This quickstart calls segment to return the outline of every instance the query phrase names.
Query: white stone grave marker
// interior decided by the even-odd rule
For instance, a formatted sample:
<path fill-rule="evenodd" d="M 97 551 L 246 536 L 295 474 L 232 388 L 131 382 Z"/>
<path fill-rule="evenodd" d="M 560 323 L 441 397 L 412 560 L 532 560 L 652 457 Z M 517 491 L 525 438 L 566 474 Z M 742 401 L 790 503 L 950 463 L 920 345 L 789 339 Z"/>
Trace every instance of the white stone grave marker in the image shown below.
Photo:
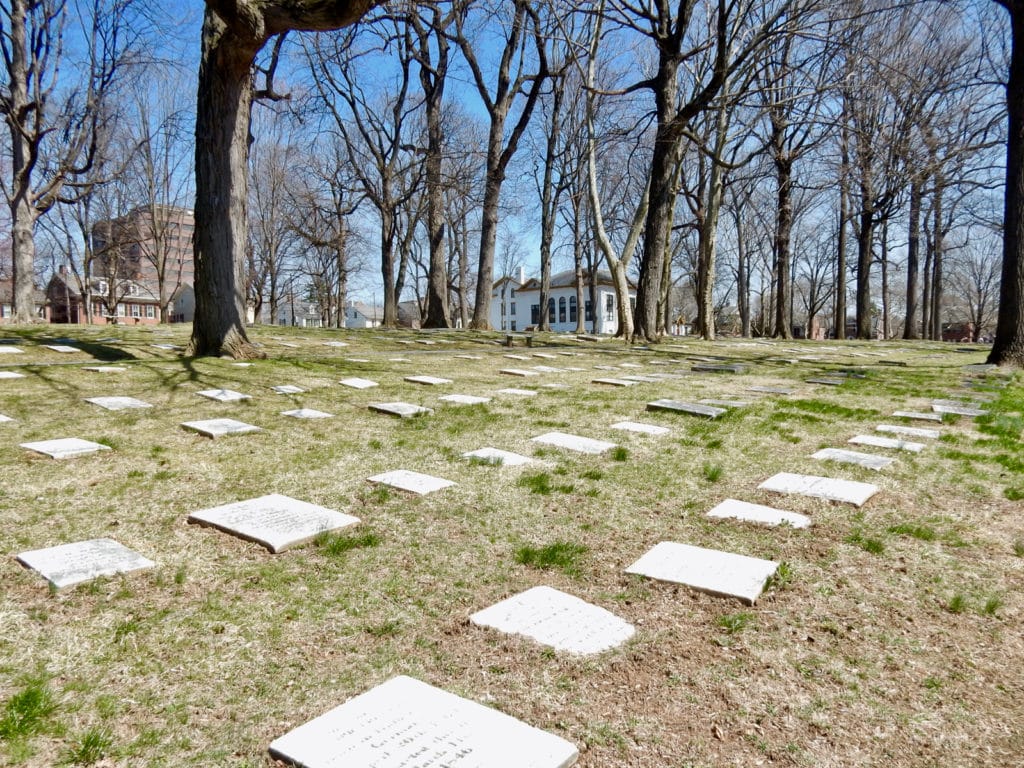
<path fill-rule="evenodd" d="M 531 463 L 535 460 L 528 457 L 512 452 L 490 447 L 486 447 L 461 454 L 463 458 L 472 459 L 477 459 L 491 464 L 515 466 Z"/>
<path fill-rule="evenodd" d="M 598 378 L 592 380 L 592 383 L 620 387 L 628 387 L 638 385 L 637 381 L 615 378 Z"/>
<path fill-rule="evenodd" d="M 533 354 L 533 357 L 543 359 L 557 359 L 558 356 L 550 353 L 537 352 Z"/>
<path fill-rule="evenodd" d="M 23 443 L 19 446 L 38 453 L 50 456 L 55 459 L 65 459 L 101 451 L 111 450 L 109 446 L 77 438 L 63 438 L 43 441 Z"/>
<path fill-rule="evenodd" d="M 784 472 L 776 474 L 759 485 L 760 489 L 786 494 L 794 494 L 853 504 L 859 508 L 880 489 L 873 484 L 816 476 L 804 475 Z"/>
<path fill-rule="evenodd" d="M 595 654 L 619 646 L 635 634 L 634 627 L 608 611 L 578 598 L 547 586 L 538 586 L 518 594 L 471 615 L 469 620 L 476 625 L 490 627 L 509 634 L 521 635 L 558 650 L 580 655 Z"/>
<path fill-rule="evenodd" d="M 464 354 L 461 354 L 453 356 L 458 359 L 475 360 L 479 360 L 483 359 L 482 357 L 477 355 Z"/>
<path fill-rule="evenodd" d="M 375 403 L 368 406 L 370 410 L 381 413 L 398 416 L 401 418 L 408 418 L 420 415 L 425 415 L 434 413 L 432 409 L 404 402 L 390 402 L 388 403 Z"/>
<path fill-rule="evenodd" d="M 607 442 L 560 432 L 550 432 L 531 438 L 532 441 L 574 451 L 590 454 L 599 454 L 617 447 L 615 443 Z"/>
<path fill-rule="evenodd" d="M 87 366 L 82 369 L 86 371 L 100 373 L 119 373 L 128 371 L 127 367 L 118 366 L 114 366 Z"/>
<path fill-rule="evenodd" d="M 535 390 L 529 390 L 513 388 L 505 388 L 497 391 L 500 394 L 524 397 L 532 397 L 538 394 Z"/>
<path fill-rule="evenodd" d="M 368 389 L 378 386 L 378 383 L 374 381 L 357 377 L 353 377 L 340 380 L 339 383 L 347 387 L 357 389 Z"/>
<path fill-rule="evenodd" d="M 303 419 L 321 419 L 334 418 L 333 414 L 309 408 L 300 408 L 281 412 L 281 415 L 294 418 Z"/>
<path fill-rule="evenodd" d="M 484 404 L 490 402 L 492 398 L 459 394 L 452 394 L 439 397 L 440 400 L 458 405 L 475 405 Z"/>
<path fill-rule="evenodd" d="M 724 519 L 728 518 L 772 526 L 785 524 L 795 528 L 805 528 L 811 525 L 810 517 L 788 511 L 779 510 L 768 506 L 750 503 L 733 499 L 726 499 L 707 513 L 708 517 Z"/>
<path fill-rule="evenodd" d="M 660 436 L 670 433 L 670 429 L 666 427 L 630 421 L 624 421 L 612 425 L 611 428 L 623 431 L 627 431 L 656 436 Z"/>
<path fill-rule="evenodd" d="M 354 698 L 276 739 L 270 745 L 270 756 L 304 768 L 491 768 L 567 768 L 576 762 L 579 753 L 572 744 L 552 734 L 537 729 L 494 709 L 463 698 L 409 677 L 398 676 Z"/>
<path fill-rule="evenodd" d="M 805 380 L 807 383 L 827 385 L 828 386 L 840 386 L 848 380 L 843 377 L 816 377 Z"/>
<path fill-rule="evenodd" d="M 666 399 L 661 399 L 647 403 L 646 409 L 649 411 L 666 411 L 703 416 L 714 419 L 726 413 L 727 409 L 708 405 L 704 405 L 697 403 L 691 403 Z"/>
<path fill-rule="evenodd" d="M 903 436 L 933 439 L 938 439 L 941 434 L 940 430 L 910 427 L 899 425 L 889 425 L 884 424 L 876 426 L 876 430 L 885 433 L 895 434 Z"/>
<path fill-rule="evenodd" d="M 227 435 L 240 434 L 262 431 L 261 428 L 232 419 L 221 418 L 215 419 L 185 422 L 180 425 L 184 428 L 214 438 Z"/>
<path fill-rule="evenodd" d="M 897 439 L 889 438 L 873 435 L 858 435 L 847 441 L 852 444 L 907 451 L 916 453 L 922 451 L 926 445 L 919 443 Z"/>
<path fill-rule="evenodd" d="M 567 371 L 565 368 L 553 367 L 545 365 L 537 365 L 533 367 L 533 370 L 542 373 L 563 373 Z"/>
<path fill-rule="evenodd" d="M 59 344 L 52 345 L 42 345 L 45 347 L 53 351 L 60 353 L 67 354 L 80 352 L 81 350 L 75 347 Z"/>
<path fill-rule="evenodd" d="M 748 391 L 758 392 L 770 394 L 789 395 L 793 394 L 794 390 L 789 388 L 781 387 L 756 385 L 747 388 Z"/>
<path fill-rule="evenodd" d="M 23 378 L 26 376 L 23 374 L 11 371 L 0 371 L 0 379 L 14 379 Z"/>
<path fill-rule="evenodd" d="M 328 342 L 324 342 L 325 346 L 336 348 L 341 348 L 348 347 L 350 344 L 344 342 L 338 341 L 330 341 Z"/>
<path fill-rule="evenodd" d="M 22 354 L 25 352 L 23 350 L 17 347 L 6 344 L 0 344 L 0 354 Z"/>
<path fill-rule="evenodd" d="M 279 394 L 297 394 L 302 393 L 306 391 L 299 387 L 292 385 L 280 385 L 271 387 L 273 391 Z"/>
<path fill-rule="evenodd" d="M 530 359 L 530 357 L 526 355 L 514 354 L 515 353 L 510 353 L 503 356 L 510 359 L 525 361 Z"/>
<path fill-rule="evenodd" d="M 12 422 L 15 420 L 14 419 L 5 415 L 1 414 L 0 415 L 0 423 Z"/>
<path fill-rule="evenodd" d="M 629 362 L 621 363 L 619 367 L 623 368 L 627 368 L 638 369 L 642 368 L 643 366 L 639 364 Z"/>
<path fill-rule="evenodd" d="M 456 485 L 453 481 L 409 470 L 396 470 L 369 477 L 369 481 L 422 495 Z"/>
<path fill-rule="evenodd" d="M 155 563 L 130 549 L 109 538 L 101 538 L 24 552 L 17 555 L 18 562 L 42 575 L 56 590 L 101 577 L 154 567 Z"/>
<path fill-rule="evenodd" d="M 988 412 L 983 409 L 966 404 L 960 404 L 948 402 L 945 403 L 937 402 L 932 404 L 932 410 L 938 414 L 950 414 L 968 417 L 974 417 L 983 415 Z"/>
<path fill-rule="evenodd" d="M 213 389 L 200 391 L 195 394 L 221 402 L 235 402 L 250 399 L 250 396 L 241 393 L 226 389 Z"/>
<path fill-rule="evenodd" d="M 96 405 L 102 408 L 113 411 L 129 409 L 141 409 L 153 407 L 152 405 L 144 401 L 132 397 L 116 396 L 110 397 L 102 397 L 86 398 L 85 401 Z"/>
<path fill-rule="evenodd" d="M 897 411 L 893 413 L 893 415 L 899 417 L 911 419 L 937 422 L 941 422 L 942 418 L 940 414 L 934 413 L 907 411 Z"/>
<path fill-rule="evenodd" d="M 278 494 L 272 494 L 256 498 L 193 512 L 188 518 L 189 522 L 211 526 L 244 539 L 262 544 L 273 553 L 279 553 L 294 546 L 310 541 L 322 533 L 336 530 L 360 523 L 359 518 L 320 506 Z"/>
<path fill-rule="evenodd" d="M 425 375 L 418 375 L 414 376 L 409 376 L 404 378 L 405 381 L 421 384 L 429 386 L 434 386 L 447 384 L 451 384 L 453 380 L 443 378 Z"/>
<path fill-rule="evenodd" d="M 531 377 L 540 375 L 538 372 L 529 370 L 508 368 L 510 369 L 501 369 L 499 373 L 512 376 L 521 377 Z"/>
<path fill-rule="evenodd" d="M 778 562 L 673 542 L 661 542 L 626 569 L 627 573 L 637 574 L 664 581 L 683 584 L 697 590 L 714 595 L 737 598 L 748 604 L 752 605 L 763 590 L 767 581 L 777 570 Z"/>
<path fill-rule="evenodd" d="M 876 455 L 836 448 L 825 448 L 814 453 L 811 457 L 818 460 L 825 460 L 853 464 L 866 468 L 878 471 L 887 467 L 893 463 L 895 459 Z"/>

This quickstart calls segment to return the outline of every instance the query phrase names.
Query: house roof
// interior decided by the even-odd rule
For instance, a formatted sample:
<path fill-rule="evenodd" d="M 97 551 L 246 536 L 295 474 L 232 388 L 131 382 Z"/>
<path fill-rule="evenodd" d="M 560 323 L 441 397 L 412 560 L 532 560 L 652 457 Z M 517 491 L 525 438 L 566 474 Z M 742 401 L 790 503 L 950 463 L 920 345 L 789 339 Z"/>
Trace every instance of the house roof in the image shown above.
<path fill-rule="evenodd" d="M 349 309 L 353 309 L 368 319 L 376 321 L 382 320 L 383 316 L 383 307 L 367 304 L 365 302 L 351 301 L 348 306 Z"/>
<path fill-rule="evenodd" d="M 0 303 L 7 304 L 13 303 L 13 280 L 0 280 Z M 41 304 L 45 302 L 45 293 L 34 285 L 33 290 L 33 298 L 36 303 Z"/>
<path fill-rule="evenodd" d="M 552 289 L 557 288 L 573 287 L 576 283 L 576 275 L 574 270 L 565 270 L 552 275 L 550 279 L 550 285 Z M 614 285 L 612 275 L 607 270 L 598 270 L 595 275 L 595 282 L 599 285 Z M 540 278 L 530 278 L 517 290 L 521 292 L 540 291 Z M 590 280 L 584 274 L 584 284 L 589 286 Z M 632 280 L 628 280 L 630 288 L 635 288 L 635 284 Z"/>

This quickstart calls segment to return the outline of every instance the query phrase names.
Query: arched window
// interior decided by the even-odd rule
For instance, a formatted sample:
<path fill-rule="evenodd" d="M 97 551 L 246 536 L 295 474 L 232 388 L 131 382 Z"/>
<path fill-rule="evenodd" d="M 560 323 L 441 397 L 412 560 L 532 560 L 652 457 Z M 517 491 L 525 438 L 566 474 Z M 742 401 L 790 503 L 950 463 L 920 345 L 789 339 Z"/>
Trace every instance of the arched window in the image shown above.
<path fill-rule="evenodd" d="M 559 298 L 558 302 L 559 304 L 559 323 L 566 323 L 566 299 L 564 296 Z"/>
<path fill-rule="evenodd" d="M 556 322 L 556 310 L 555 299 L 553 298 L 549 298 L 548 307 L 549 323 L 553 323 Z"/>
<path fill-rule="evenodd" d="M 569 323 L 576 323 L 578 319 L 578 305 L 576 296 L 569 296 Z"/>

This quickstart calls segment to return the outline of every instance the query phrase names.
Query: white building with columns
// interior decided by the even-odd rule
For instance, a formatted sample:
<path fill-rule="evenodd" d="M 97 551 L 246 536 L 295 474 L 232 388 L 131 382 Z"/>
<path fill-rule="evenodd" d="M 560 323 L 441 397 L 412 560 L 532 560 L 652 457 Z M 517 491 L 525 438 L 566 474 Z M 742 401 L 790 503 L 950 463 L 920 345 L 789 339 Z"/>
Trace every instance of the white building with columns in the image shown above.
<path fill-rule="evenodd" d="M 540 278 L 526 279 L 524 271 L 520 266 L 515 276 L 504 276 L 495 282 L 492 291 L 490 324 L 495 330 L 512 331 L 524 331 L 536 328 L 540 321 Z M 590 281 L 585 275 L 583 290 L 584 304 L 582 308 L 585 332 L 594 334 L 613 335 L 618 331 L 618 306 L 611 274 L 605 271 L 597 271 L 593 280 L 596 290 L 596 314 L 591 303 Z M 550 329 L 556 332 L 572 332 L 576 330 L 580 309 L 577 297 L 575 271 L 569 270 L 552 274 L 547 310 Z M 635 306 L 635 286 L 630 284 L 630 304 Z"/>

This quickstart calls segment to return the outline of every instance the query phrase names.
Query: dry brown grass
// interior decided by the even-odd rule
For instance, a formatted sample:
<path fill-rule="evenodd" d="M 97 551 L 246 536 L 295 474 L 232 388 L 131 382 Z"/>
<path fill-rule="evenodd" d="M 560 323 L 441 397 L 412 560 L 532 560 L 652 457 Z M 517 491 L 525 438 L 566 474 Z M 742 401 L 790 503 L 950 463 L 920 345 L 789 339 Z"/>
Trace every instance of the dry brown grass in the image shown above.
<path fill-rule="evenodd" d="M 681 343 L 646 351 L 549 339 L 553 347 L 581 355 L 531 363 L 509 360 L 483 336 L 431 335 L 450 344 L 402 344 L 426 337 L 410 333 L 305 332 L 268 328 L 254 331 L 270 358 L 243 369 L 226 360 L 188 360 L 149 346 L 157 335 L 140 329 L 115 329 L 119 344 L 88 347 L 97 353 L 128 352 L 128 374 L 95 374 L 26 338 L 24 355 L 0 358 L 0 365 L 29 365 L 29 378 L 0 382 L 0 411 L 18 421 L 0 425 L 0 525 L 5 543 L 0 608 L 0 703 L 8 702 L 32 674 L 45 675 L 59 705 L 44 734 L 0 745 L 0 765 L 54 766 L 90 728 L 110 731 L 107 766 L 265 766 L 271 739 L 396 674 L 408 674 L 501 710 L 580 745 L 580 766 L 1013 766 L 1024 752 L 1022 608 L 1024 517 L 1004 489 L 1024 487 L 1024 474 L 991 458 L 1013 452 L 964 418 L 943 428 L 950 436 L 881 473 L 815 462 L 808 454 L 872 430 L 898 408 L 924 409 L 929 398 L 959 391 L 966 363 L 982 360 L 939 344 Z M 590 659 L 575 658 L 468 624 L 468 614 L 536 584 L 550 584 L 611 610 L 637 626 L 637 636 L 623 648 Z M 276 491 L 357 515 L 380 542 L 335 554 L 312 544 L 281 554 L 184 521 L 190 511 Z M 625 575 L 624 568 L 659 540 L 673 540 L 785 561 L 791 576 L 752 607 Z M 157 569 L 55 593 L 13 559 L 18 551 L 107 535 L 157 561 Z M 757 483 L 782 470 L 869 480 L 884 490 L 862 509 L 761 493 Z M 696 375 L 623 389 L 589 387 L 596 365 L 633 361 L 645 367 L 628 373 L 686 372 L 688 356 L 722 356 L 749 363 L 748 373 Z M 729 496 L 812 515 L 810 531 L 774 530 L 707 520 L 702 513 Z M 516 483 L 526 469 L 479 466 L 459 459 L 460 453 L 487 445 L 542 457 L 557 491 L 545 496 Z M 746 399 L 753 404 L 718 422 L 644 413 L 644 403 L 657 397 Z M 397 467 L 440 475 L 459 485 L 423 498 L 377 492 L 364 478 Z M 627 461 L 538 449 L 528 438 L 554 429 L 614 441 L 629 448 Z M 587 547 L 578 577 L 515 563 L 518 547 L 570 541 Z M 60 463 L 25 452 L 17 443 L 66 436 L 110 441 L 115 451 Z M 223 414 L 261 426 L 263 433 L 211 441 L 183 431 L 179 422 Z M 448 392 L 487 395 L 504 386 L 534 387 L 547 381 L 567 384 L 527 400 L 498 396 L 486 407 L 452 407 L 436 400 Z M 428 419 L 398 420 L 368 412 L 367 403 L 402 399 L 436 408 Z M 81 402 L 85 396 L 131 394 L 155 405 L 145 412 L 111 413 Z M 536 364 L 587 369 L 523 380 L 500 376 L 497 369 Z M 658 439 L 608 429 L 624 418 L 672 426 L 673 434 Z M 837 389 L 804 384 L 804 378 L 846 367 L 867 373 Z M 221 404 L 194 396 L 209 387 L 228 387 L 254 396 L 245 404 Z M 1024 401 L 1019 377 L 995 405 L 1019 422 Z M 336 414 L 324 422 L 287 419 L 278 412 L 304 406 Z M 413 372 L 454 378 L 453 386 L 425 387 L 401 381 Z M 335 384 L 346 375 L 375 379 L 381 387 L 359 392 Z M 745 392 L 752 383 L 793 386 L 790 398 Z M 87 341 L 111 335 L 110 329 L 70 328 L 61 332 Z M 722 619 L 742 611 L 752 615 L 745 627 L 728 633 Z M 274 384 L 296 384 L 308 392 L 284 397 L 268 390 Z M 879 365 L 878 350 L 909 363 L 905 369 Z M 882 542 L 876 555 L 857 543 L 868 537 Z M 336 337 L 351 343 L 346 349 L 322 345 Z M 465 351 L 485 357 L 478 361 L 453 359 Z M 170 341 L 184 343 L 184 329 L 173 329 Z"/>

